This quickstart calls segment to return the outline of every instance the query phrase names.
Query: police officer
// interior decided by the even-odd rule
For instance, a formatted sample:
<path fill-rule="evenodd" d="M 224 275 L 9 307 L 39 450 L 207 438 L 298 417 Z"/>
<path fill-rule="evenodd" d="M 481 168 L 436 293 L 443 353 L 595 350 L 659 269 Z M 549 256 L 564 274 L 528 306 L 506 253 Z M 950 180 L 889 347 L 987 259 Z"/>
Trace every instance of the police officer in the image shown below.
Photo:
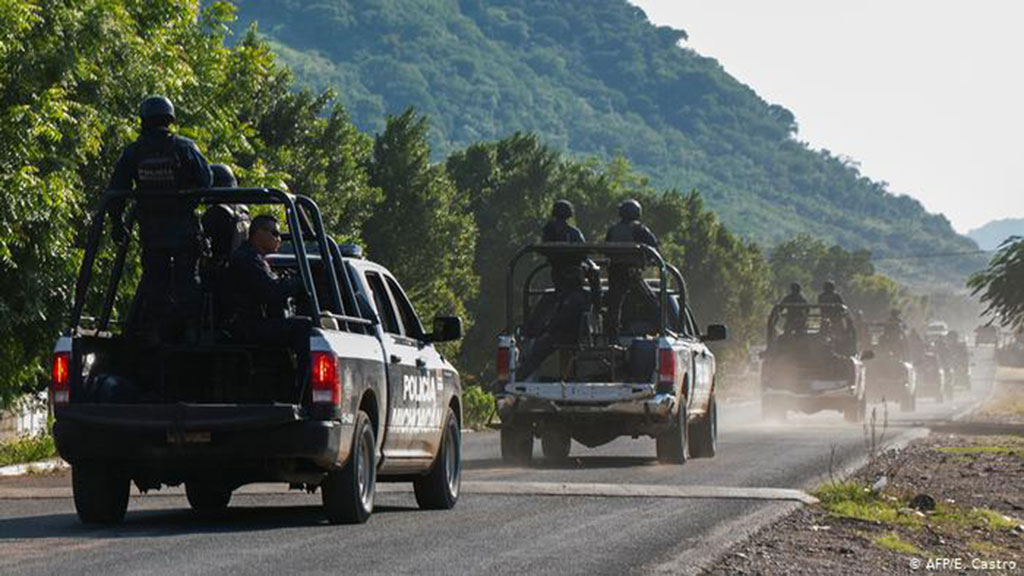
<path fill-rule="evenodd" d="M 203 231 L 210 245 L 212 260 L 216 266 L 227 265 L 231 255 L 247 238 L 251 219 L 248 207 L 243 204 L 215 204 L 208 207 L 203 214 L 202 219 Z M 227 164 L 210 164 L 213 180 L 213 188 L 237 188 L 238 184 L 233 172 Z"/>
<path fill-rule="evenodd" d="M 785 313 L 784 330 L 788 333 L 803 333 L 806 329 L 807 312 L 806 308 L 786 308 Z M 792 282 L 789 287 L 789 293 L 780 300 L 779 305 L 806 305 L 808 302 L 802 293 L 802 285 L 796 282 Z"/>
<path fill-rule="evenodd" d="M 796 282 L 792 282 L 789 287 L 789 293 L 780 300 L 780 304 L 807 304 L 807 301 L 802 294 L 802 285 Z"/>
<path fill-rule="evenodd" d="M 197 313 L 198 299 L 197 263 L 201 248 L 200 227 L 194 203 L 168 198 L 143 198 L 137 201 L 135 214 L 140 226 L 142 275 L 130 324 L 137 328 L 162 328 L 170 318 L 187 318 Z M 138 139 L 125 149 L 116 163 L 110 184 L 112 190 L 137 190 L 145 192 L 158 192 L 207 187 L 211 184 L 212 178 L 207 162 L 192 141 L 173 134 L 169 128 L 176 118 L 173 104 L 166 97 L 154 96 L 146 99 L 140 104 L 141 133 Z M 126 228 L 122 215 L 123 203 L 112 211 L 115 240 L 123 240 Z"/>
<path fill-rule="evenodd" d="M 657 309 L 657 298 L 651 291 L 642 277 L 642 268 L 636 263 L 613 258 L 609 265 L 609 284 L 607 302 L 609 333 L 613 336 L 617 334 L 621 320 L 623 304 L 628 293 L 634 292 L 641 296 L 640 306 Z M 605 241 L 611 243 L 622 243 L 643 244 L 656 248 L 660 245 L 654 233 L 640 221 L 642 217 L 642 206 L 637 200 L 631 199 L 621 203 L 618 208 L 620 220 L 607 231 Z"/>
<path fill-rule="evenodd" d="M 822 292 L 817 297 L 817 304 L 845 304 L 844 300 L 840 294 L 836 290 L 835 283 L 827 279 L 822 286 Z"/>
<path fill-rule="evenodd" d="M 555 345 L 572 345 L 578 341 L 581 317 L 586 306 L 586 296 L 583 289 L 584 275 L 583 267 L 584 259 L 577 256 L 550 257 L 551 277 L 554 294 L 544 296 L 538 303 L 525 328 L 525 334 L 535 340 L 524 356 L 520 371 L 527 377 L 538 368 L 554 350 Z M 578 228 L 569 223 L 574 214 L 573 204 L 566 200 L 558 200 L 552 207 L 551 218 L 543 227 L 541 241 L 547 243 L 585 243 L 585 237 Z"/>
<path fill-rule="evenodd" d="M 234 338 L 246 343 L 272 347 L 286 347 L 294 351 L 297 357 L 297 368 L 304 375 L 308 370 L 310 320 L 286 317 L 287 299 L 302 295 L 302 285 L 299 277 L 278 277 L 272 270 L 266 260 L 266 256 L 277 252 L 281 245 L 281 233 L 276 218 L 270 215 L 258 215 L 252 220 L 248 239 L 232 254 L 227 276 L 231 295 L 228 328 Z"/>

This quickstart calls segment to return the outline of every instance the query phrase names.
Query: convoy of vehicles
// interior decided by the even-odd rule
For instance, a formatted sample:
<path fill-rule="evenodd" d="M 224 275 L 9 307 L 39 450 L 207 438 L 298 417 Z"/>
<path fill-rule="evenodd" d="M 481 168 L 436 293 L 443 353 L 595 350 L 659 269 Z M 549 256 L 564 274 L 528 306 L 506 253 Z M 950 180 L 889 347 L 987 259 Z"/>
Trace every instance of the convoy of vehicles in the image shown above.
<path fill-rule="evenodd" d="M 779 304 L 773 307 L 767 323 L 766 348 L 762 355 L 761 389 L 763 414 L 766 419 L 773 420 L 785 419 L 789 410 L 811 413 L 823 410 L 839 410 L 847 421 L 858 422 L 864 420 L 867 399 L 864 361 L 874 358 L 873 351 L 859 351 L 858 337 L 850 311 L 843 304 Z"/>
<path fill-rule="evenodd" d="M 104 221 L 115 199 L 135 200 L 139 193 L 108 193 L 92 223 L 77 285 L 70 327 L 56 344 L 51 392 L 56 446 L 61 456 L 71 464 L 75 507 L 82 522 L 115 523 L 125 516 L 131 482 L 142 492 L 184 483 L 190 506 L 201 511 L 227 507 L 233 490 L 252 482 L 279 482 L 321 493 L 324 512 L 332 523 L 363 522 L 372 514 L 376 481 L 412 481 L 417 502 L 424 508 L 449 509 L 458 501 L 461 475 L 461 391 L 459 374 L 432 344 L 461 337 L 461 320 L 453 317 L 438 317 L 427 334 L 397 280 L 384 267 L 362 258 L 355 247 L 340 247 L 326 234 L 315 202 L 268 188 L 175 192 L 177 198 L 202 204 L 245 203 L 282 207 L 290 230 L 279 253 L 268 258 L 273 269 L 300 277 L 304 295 L 293 300 L 292 316 L 309 319 L 309 366 L 297 365 L 298 351 L 243 345 L 219 327 L 209 306 L 204 306 L 200 330 L 181 342 L 163 343 L 130 337 L 113 317 L 130 237 L 114 249 L 115 258 L 101 257 Z M 98 306 L 96 317 L 86 317 L 86 307 Z"/>
<path fill-rule="evenodd" d="M 497 399 L 501 423 L 501 452 L 504 461 L 523 465 L 532 459 L 534 438 L 539 437 L 544 458 L 558 463 L 569 456 L 572 440 L 593 448 L 623 436 L 655 438 L 660 462 L 683 463 L 690 457 L 714 457 L 717 443 L 717 406 L 715 398 L 715 357 L 705 343 L 726 338 L 726 327 L 712 324 L 701 334 L 689 305 L 684 279 L 677 269 L 665 261 L 656 249 L 640 244 L 549 244 L 525 246 L 510 262 L 507 279 L 506 330 L 498 337 L 497 368 L 499 383 Z M 555 296 L 552 288 L 540 287 L 541 273 L 551 265 L 538 262 L 518 277 L 519 265 L 529 261 L 528 255 L 548 260 L 563 258 L 589 259 L 594 265 L 585 292 L 586 304 L 580 318 L 578 341 L 562 345 L 531 375 L 516 370 L 535 344 L 538 336 L 526 333 L 524 326 L 536 308 Z M 602 276 L 612 261 L 628 261 L 655 277 L 646 277 L 629 298 L 635 306 L 624 307 L 618 330 L 612 333 L 606 305 L 608 287 Z"/>

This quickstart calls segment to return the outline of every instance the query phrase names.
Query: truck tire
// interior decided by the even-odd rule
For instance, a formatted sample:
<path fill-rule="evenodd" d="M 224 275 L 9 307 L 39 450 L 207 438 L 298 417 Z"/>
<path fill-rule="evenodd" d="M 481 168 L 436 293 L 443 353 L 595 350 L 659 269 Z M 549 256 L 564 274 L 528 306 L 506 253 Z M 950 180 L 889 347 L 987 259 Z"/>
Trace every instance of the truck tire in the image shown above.
<path fill-rule="evenodd" d="M 717 404 L 714 395 L 709 398 L 708 410 L 706 416 L 690 425 L 689 433 L 689 455 L 693 458 L 710 458 L 715 456 L 717 445 Z"/>
<path fill-rule="evenodd" d="M 376 453 L 374 429 L 367 414 L 360 410 L 355 422 L 352 448 L 348 461 L 343 468 L 329 472 L 321 485 L 323 507 L 330 524 L 354 524 L 366 522 L 373 510 L 376 482 Z"/>
<path fill-rule="evenodd" d="M 787 410 L 783 404 L 776 400 L 772 400 L 765 396 L 762 396 L 761 404 L 762 408 L 762 419 L 767 422 L 781 422 L 786 420 Z"/>
<path fill-rule="evenodd" d="M 126 513 L 130 489 L 130 479 L 108 465 L 97 462 L 83 462 L 72 466 L 73 499 L 78 517 L 84 524 L 115 524 L 122 521 Z"/>
<path fill-rule="evenodd" d="M 425 476 L 414 481 L 414 491 L 416 500 L 421 509 L 444 510 L 453 508 L 458 500 L 461 483 L 462 458 L 461 447 L 461 431 L 454 411 L 448 407 L 444 426 L 441 445 L 430 472 Z"/>
<path fill-rule="evenodd" d="M 231 499 L 232 491 L 218 486 L 204 483 L 194 482 L 186 482 L 186 493 L 187 499 L 192 509 L 198 512 L 208 512 L 219 511 L 227 508 Z"/>
<path fill-rule="evenodd" d="M 565 425 L 554 425 L 545 428 L 541 434 L 541 445 L 544 458 L 547 462 L 554 464 L 564 464 L 568 459 L 571 449 L 571 443 L 572 439 L 570 431 Z"/>
<path fill-rule="evenodd" d="M 843 412 L 844 420 L 851 423 L 859 423 L 863 422 L 866 414 L 866 396 L 861 396 L 863 397 L 851 401 L 844 407 Z"/>
<path fill-rule="evenodd" d="M 527 426 L 514 424 L 508 425 L 503 424 L 500 433 L 502 461 L 507 464 L 522 466 L 528 465 L 532 459 L 533 445 L 533 435 L 531 427 Z"/>
<path fill-rule="evenodd" d="M 916 391 L 912 392 L 904 389 L 901 395 L 900 402 L 900 412 L 914 412 L 916 409 Z"/>
<path fill-rule="evenodd" d="M 659 462 L 669 464 L 684 464 L 689 455 L 688 436 L 688 411 L 685 403 L 681 403 L 676 420 L 668 430 L 656 438 L 656 451 Z"/>

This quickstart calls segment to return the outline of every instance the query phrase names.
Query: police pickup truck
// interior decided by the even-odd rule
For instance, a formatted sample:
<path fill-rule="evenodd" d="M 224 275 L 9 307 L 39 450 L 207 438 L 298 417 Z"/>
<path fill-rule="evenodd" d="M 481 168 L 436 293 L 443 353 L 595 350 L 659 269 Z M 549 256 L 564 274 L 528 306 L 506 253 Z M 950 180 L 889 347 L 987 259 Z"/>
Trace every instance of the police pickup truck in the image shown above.
<path fill-rule="evenodd" d="M 713 457 L 717 446 L 717 406 L 715 398 L 716 359 L 705 343 L 726 338 L 726 326 L 712 324 L 703 335 L 698 329 L 687 299 L 685 282 L 679 271 L 664 260 L 656 249 L 643 245 L 607 243 L 589 244 L 546 243 L 524 247 L 510 262 L 507 279 L 506 330 L 499 336 L 497 353 L 498 409 L 501 420 L 501 450 L 503 461 L 523 465 L 532 459 L 534 437 L 539 437 L 544 459 L 557 463 L 569 457 L 572 439 L 588 447 L 596 447 L 622 436 L 651 436 L 656 440 L 657 456 L 661 462 L 681 464 L 691 457 Z M 555 352 L 534 371 L 523 359 L 536 352 L 543 335 L 528 327 L 539 317 L 566 304 L 552 288 L 543 287 L 539 279 L 552 262 L 566 259 L 591 262 L 588 284 L 583 290 L 577 338 L 554 345 Z M 627 261 L 635 273 L 618 310 L 613 304 L 605 271 Z M 526 269 L 518 291 L 516 276 L 518 265 L 529 261 L 528 256 L 540 261 Z M 522 302 L 517 314 L 516 295 L 521 294 Z"/>
<path fill-rule="evenodd" d="M 412 481 L 417 501 L 424 509 L 450 509 L 458 500 L 461 474 L 461 391 L 459 375 L 432 344 L 461 338 L 461 320 L 438 316 L 427 334 L 399 283 L 384 267 L 362 258 L 357 247 L 339 247 L 325 232 L 318 208 L 311 199 L 271 189 L 208 189 L 174 193 L 177 200 L 208 206 L 245 203 L 283 208 L 288 229 L 280 252 L 267 257 L 272 269 L 301 278 L 302 295 L 291 300 L 291 316 L 309 321 L 308 351 L 247 345 L 225 328 L 216 306 L 217 272 L 204 272 L 202 312 L 182 338 L 170 342 L 138 337 L 115 317 L 131 286 L 121 286 L 131 235 L 113 246 L 103 247 L 104 220 L 115 201 L 135 202 L 139 192 L 108 192 L 92 223 L 77 284 L 69 329 L 56 343 L 50 392 L 57 450 L 72 467 L 74 501 L 79 518 L 86 523 L 117 523 L 125 517 L 132 482 L 141 492 L 183 484 L 192 509 L 204 511 L 226 508 L 234 490 L 250 482 L 283 482 L 295 489 L 321 490 L 324 514 L 331 523 L 362 523 L 373 511 L 376 481 Z M 85 316 L 86 307 L 97 307 L 95 317 Z M 301 357 L 309 358 L 309 365 L 298 365 Z"/>

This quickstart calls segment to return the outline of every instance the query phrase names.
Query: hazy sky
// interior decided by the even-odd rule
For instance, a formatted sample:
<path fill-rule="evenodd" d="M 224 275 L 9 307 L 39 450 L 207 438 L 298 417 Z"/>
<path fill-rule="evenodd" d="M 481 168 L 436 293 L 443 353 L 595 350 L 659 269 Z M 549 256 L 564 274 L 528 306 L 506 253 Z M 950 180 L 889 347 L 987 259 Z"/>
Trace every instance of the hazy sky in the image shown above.
<path fill-rule="evenodd" d="M 718 60 L 730 74 L 747 84 L 768 101 L 786 106 L 798 117 L 800 140 L 859 161 L 864 175 L 889 182 L 891 191 L 918 197 L 929 211 L 944 213 L 961 233 L 997 218 L 1024 217 L 1024 79 L 1024 0 L 861 0 L 857 2 L 807 0 L 631 0 L 643 8 L 652 22 L 686 30 L 690 39 L 683 44 Z"/>

